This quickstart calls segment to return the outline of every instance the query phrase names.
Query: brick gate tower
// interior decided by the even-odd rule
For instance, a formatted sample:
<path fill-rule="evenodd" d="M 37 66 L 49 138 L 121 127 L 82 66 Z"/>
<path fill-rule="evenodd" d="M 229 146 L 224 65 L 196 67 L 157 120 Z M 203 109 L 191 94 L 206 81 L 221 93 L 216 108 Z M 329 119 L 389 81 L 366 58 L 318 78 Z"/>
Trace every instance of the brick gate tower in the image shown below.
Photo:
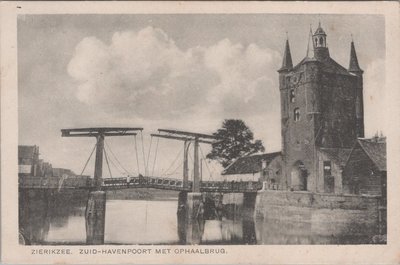
<path fill-rule="evenodd" d="M 312 48 L 305 58 L 295 66 L 293 66 L 288 39 L 286 42 L 282 66 L 279 70 L 279 83 L 281 103 L 281 122 L 283 173 L 287 187 L 293 190 L 306 190 L 316 192 L 340 192 L 341 176 L 335 177 L 332 169 L 340 167 L 340 160 L 354 144 L 358 137 L 364 137 L 363 100 L 363 72 L 359 66 L 353 40 L 350 47 L 350 63 L 348 69 L 344 68 L 331 58 L 327 44 L 327 35 L 320 25 L 310 37 Z"/>

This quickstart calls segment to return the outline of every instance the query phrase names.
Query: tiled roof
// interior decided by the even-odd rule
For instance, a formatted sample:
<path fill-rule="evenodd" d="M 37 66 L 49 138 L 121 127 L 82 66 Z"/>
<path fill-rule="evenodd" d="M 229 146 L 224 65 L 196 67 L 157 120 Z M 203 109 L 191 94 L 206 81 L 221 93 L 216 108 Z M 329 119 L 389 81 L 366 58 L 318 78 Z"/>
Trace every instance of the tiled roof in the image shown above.
<path fill-rule="evenodd" d="M 387 170 L 386 163 L 386 141 L 376 141 L 369 139 L 359 139 L 358 142 L 361 147 L 380 171 L 385 171 Z"/>
<path fill-rule="evenodd" d="M 281 155 L 281 152 L 273 152 L 275 153 L 260 154 L 252 155 L 239 158 L 226 168 L 222 173 L 222 175 L 248 174 L 251 174 L 256 173 L 261 171 L 262 167 L 262 162 L 264 159 L 267 163 L 267 165 L 276 157 Z"/>
<path fill-rule="evenodd" d="M 339 165 L 344 167 L 346 163 L 351 152 L 351 149 L 337 148 L 320 148 L 319 150 L 325 154 L 333 161 L 334 161 L 339 164 Z"/>
<path fill-rule="evenodd" d="M 342 66 L 334 60 L 331 58 L 327 59 L 329 60 L 323 61 L 322 62 L 322 69 L 324 72 L 347 75 L 351 75 L 350 74 L 347 70 L 347 69 Z"/>
<path fill-rule="evenodd" d="M 28 158 L 33 159 L 35 153 L 38 153 L 38 147 L 36 146 L 25 146 L 21 145 L 19 146 L 18 147 L 18 157 L 21 158 Z"/>
<path fill-rule="evenodd" d="M 296 70 L 302 65 L 308 62 L 319 62 L 321 68 L 323 72 L 330 73 L 340 74 L 347 75 L 351 75 L 347 70 L 347 69 L 342 66 L 334 60 L 331 58 L 326 59 L 328 60 L 318 60 L 314 58 L 305 57 L 302 61 L 297 64 L 293 69 Z"/>
<path fill-rule="evenodd" d="M 314 58 L 307 57 L 303 58 L 296 66 L 294 66 L 293 70 L 297 70 L 299 67 L 308 62 L 316 62 L 318 61 Z"/>

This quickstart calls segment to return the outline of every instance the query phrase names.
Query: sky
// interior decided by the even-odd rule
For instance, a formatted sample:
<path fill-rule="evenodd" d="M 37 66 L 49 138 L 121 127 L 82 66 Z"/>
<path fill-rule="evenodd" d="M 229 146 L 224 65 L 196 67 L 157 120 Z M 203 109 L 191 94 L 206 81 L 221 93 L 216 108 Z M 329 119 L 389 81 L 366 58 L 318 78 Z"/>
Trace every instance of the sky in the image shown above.
<path fill-rule="evenodd" d="M 366 137 L 372 136 L 378 131 L 385 132 L 382 116 L 385 91 L 385 44 L 384 17 L 376 15 L 308 15 L 238 14 L 86 15 L 18 15 L 18 77 L 19 145 L 39 145 L 42 159 L 57 167 L 69 168 L 80 174 L 95 143 L 94 138 L 62 138 L 60 130 L 66 128 L 108 126 L 143 127 L 143 148 L 140 134 L 136 137 L 140 172 L 147 168 L 148 173 L 181 176 L 183 142 L 162 139 L 158 141 L 148 136 L 159 128 L 176 129 L 211 134 L 219 128 L 223 120 L 228 118 L 243 119 L 253 132 L 256 139 L 262 139 L 267 153 L 280 150 L 280 104 L 277 68 L 281 66 L 285 40 L 289 38 L 294 65 L 305 57 L 310 26 L 315 30 L 319 21 L 326 32 L 331 57 L 343 66 L 348 68 L 351 40 L 354 40 L 360 66 L 364 71 L 364 96 Z M 126 171 L 133 173 L 138 172 L 134 137 L 114 137 L 106 139 L 112 176 L 117 176 Z M 217 177 L 221 169 L 216 163 L 204 162 L 203 178 Z M 93 156 L 83 174 L 93 175 Z M 202 150 L 205 157 L 210 147 L 203 144 Z M 106 177 L 110 175 L 106 165 L 103 170 Z"/>

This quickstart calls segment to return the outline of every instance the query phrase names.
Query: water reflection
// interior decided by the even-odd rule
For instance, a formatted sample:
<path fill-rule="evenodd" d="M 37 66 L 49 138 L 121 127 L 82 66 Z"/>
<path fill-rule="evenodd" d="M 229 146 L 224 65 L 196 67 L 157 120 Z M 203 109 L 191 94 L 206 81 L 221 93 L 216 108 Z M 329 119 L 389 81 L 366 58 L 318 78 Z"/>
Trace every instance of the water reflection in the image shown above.
<path fill-rule="evenodd" d="M 369 242 L 365 235 L 333 235 L 319 234 L 312 230 L 311 222 L 293 221 L 288 220 L 284 222 L 279 220 L 259 218 L 255 219 L 251 216 L 246 215 L 240 207 L 229 205 L 219 213 L 215 212 L 209 215 L 218 218 L 209 218 L 204 223 L 204 229 L 201 236 L 201 244 L 353 244 Z M 29 244 L 86 244 L 85 219 L 84 215 L 87 197 L 86 192 L 56 194 L 49 192 L 28 191 L 20 194 L 19 219 L 20 230 Z M 108 200 L 106 208 L 105 244 L 180 244 L 177 225 L 177 200 L 161 201 L 129 200 Z"/>
<path fill-rule="evenodd" d="M 32 244 L 85 244 L 86 240 L 85 221 L 84 215 L 87 197 L 87 193 L 67 193 L 57 194 L 48 192 L 28 191 L 20 194 L 20 229 L 28 242 Z M 105 244 L 180 244 L 177 230 L 177 200 L 163 201 L 128 200 L 108 200 L 106 208 Z M 253 220 L 245 220 L 237 216 L 217 216 L 221 219 L 215 219 L 218 213 L 207 214 L 210 220 L 205 220 L 202 224 L 202 244 L 255 244 L 255 229 Z"/>
<path fill-rule="evenodd" d="M 149 201 L 135 200 L 131 201 L 119 200 L 108 200 L 106 209 L 105 243 L 130 244 L 177 244 L 179 240 L 177 232 L 177 219 L 176 215 L 177 207 L 177 201 Z"/>
<path fill-rule="evenodd" d="M 87 192 L 66 192 L 57 194 L 53 191 L 24 190 L 19 192 L 19 228 L 26 241 L 31 244 L 64 243 L 70 244 L 84 242 L 85 240 L 85 232 L 84 213 L 87 196 Z M 83 219 L 83 230 L 81 223 Z"/>

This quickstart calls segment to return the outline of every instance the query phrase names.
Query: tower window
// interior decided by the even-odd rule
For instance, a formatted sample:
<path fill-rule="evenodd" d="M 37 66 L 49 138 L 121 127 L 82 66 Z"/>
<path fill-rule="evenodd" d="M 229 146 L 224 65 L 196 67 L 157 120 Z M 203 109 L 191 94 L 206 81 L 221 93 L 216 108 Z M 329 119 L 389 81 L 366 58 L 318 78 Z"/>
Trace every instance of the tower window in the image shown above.
<path fill-rule="evenodd" d="M 323 44 L 323 39 L 324 38 L 320 37 L 319 42 L 322 47 Z"/>
<path fill-rule="evenodd" d="M 295 94 L 294 89 L 291 89 L 290 92 L 290 102 L 293 103 L 295 102 Z"/>
<path fill-rule="evenodd" d="M 299 121 L 300 119 L 300 112 L 299 108 L 295 108 L 294 111 L 294 121 Z"/>

